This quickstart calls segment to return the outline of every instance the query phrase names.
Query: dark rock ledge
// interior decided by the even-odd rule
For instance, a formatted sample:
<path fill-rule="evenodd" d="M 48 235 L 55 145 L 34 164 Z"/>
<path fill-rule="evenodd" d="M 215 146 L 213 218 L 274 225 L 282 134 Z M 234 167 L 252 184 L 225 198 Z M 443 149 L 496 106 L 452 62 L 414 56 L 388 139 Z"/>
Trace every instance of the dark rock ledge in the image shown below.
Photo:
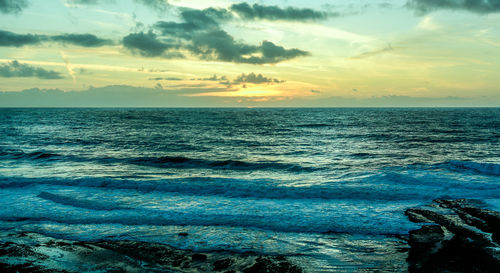
<path fill-rule="evenodd" d="M 301 273 L 302 269 L 288 260 L 288 258 L 279 256 L 263 256 L 250 253 L 244 254 L 225 252 L 214 252 L 204 253 L 181 250 L 160 244 L 131 241 L 117 241 L 83 242 L 58 239 L 35 233 L 0 233 L 0 271 L 5 273 L 16 272 L 44 273 L 53 272 L 69 273 L 76 272 L 224 272 L 228 273 L 237 272 L 249 273 L 280 272 Z"/>
<path fill-rule="evenodd" d="M 495 211 L 482 208 L 481 202 L 473 200 L 461 199 L 457 200 L 434 200 L 433 204 L 417 208 L 408 209 L 405 213 L 411 221 L 418 223 L 425 223 L 422 228 L 410 232 L 409 237 L 410 250 L 408 258 L 409 272 L 465 272 L 469 273 L 480 272 L 500 272 L 500 213 Z"/>

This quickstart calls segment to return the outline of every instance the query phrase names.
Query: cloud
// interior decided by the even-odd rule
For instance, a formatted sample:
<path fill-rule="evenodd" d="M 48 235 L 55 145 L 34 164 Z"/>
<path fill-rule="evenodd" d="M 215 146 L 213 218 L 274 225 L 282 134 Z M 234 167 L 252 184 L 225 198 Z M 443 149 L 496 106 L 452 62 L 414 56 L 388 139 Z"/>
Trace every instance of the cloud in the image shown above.
<path fill-rule="evenodd" d="M 93 5 L 97 4 L 102 1 L 96 0 L 69 0 L 66 2 L 73 4 L 91 5 Z"/>
<path fill-rule="evenodd" d="M 154 72 L 158 73 L 161 72 L 159 73 L 164 72 L 168 72 L 168 70 L 164 69 L 149 69 L 148 72 Z M 144 68 L 142 68 L 138 71 L 144 71 Z"/>
<path fill-rule="evenodd" d="M 134 1 L 142 4 L 147 7 L 151 8 L 153 10 L 163 12 L 170 6 L 167 0 L 136 0 Z"/>
<path fill-rule="evenodd" d="M 238 85 L 240 84 L 246 87 L 246 84 L 278 84 L 283 83 L 286 81 L 264 76 L 261 74 L 256 74 L 252 72 L 248 74 L 243 73 L 235 78 L 234 80 L 230 80 L 225 76 L 217 76 L 215 73 L 213 76 L 204 78 L 196 78 L 191 80 L 204 81 L 211 81 L 218 82 L 223 85 L 229 88 L 233 85 Z"/>
<path fill-rule="evenodd" d="M 6 46 L 21 47 L 27 45 L 33 45 L 38 44 L 44 40 L 45 40 L 45 36 L 41 35 L 27 34 L 17 34 L 12 32 L 0 30 L 0 46 Z"/>
<path fill-rule="evenodd" d="M 196 80 L 203 81 L 226 81 L 228 80 L 226 76 L 222 76 L 218 77 L 215 73 L 213 76 L 205 78 L 199 78 Z"/>
<path fill-rule="evenodd" d="M 270 59 L 266 56 L 254 56 L 251 54 L 259 53 L 263 53 L 262 47 L 258 46 L 249 45 L 236 41 L 233 37 L 223 30 L 216 30 L 202 33 L 192 36 L 191 42 L 187 47 L 188 50 L 202 59 L 211 61 L 214 60 L 227 62 L 260 64 L 267 63 L 277 63 L 277 60 Z"/>
<path fill-rule="evenodd" d="M 451 10 L 461 10 L 468 11 L 480 14 L 484 14 L 500 12 L 500 0 L 410 0 L 406 3 L 408 7 L 415 10 L 419 13 L 424 14 L 436 10 L 446 9 Z"/>
<path fill-rule="evenodd" d="M 70 44 L 85 47 L 99 47 L 112 44 L 112 41 L 110 40 L 99 38 L 92 34 L 65 34 L 61 35 L 51 36 L 49 39 L 52 41 L 57 42 L 63 44 Z"/>
<path fill-rule="evenodd" d="M 224 106 L 219 98 L 196 97 L 190 97 L 185 95 L 206 92 L 216 92 L 226 90 L 226 88 L 188 87 L 181 87 L 174 89 L 164 89 L 167 87 L 155 85 L 151 88 L 118 85 L 120 86 L 91 87 L 85 90 L 77 91 L 64 91 L 57 89 L 29 89 L 17 92 L 4 92 L 0 91 L 0 107 L 171 107 L 182 106 L 191 107 L 214 106 Z"/>
<path fill-rule="evenodd" d="M 301 98 L 285 97 L 277 97 L 273 98 L 261 97 L 256 98 L 249 97 L 193 96 L 193 94 L 202 94 L 208 92 L 226 92 L 232 90 L 225 88 L 212 88 L 205 86 L 186 86 L 173 89 L 164 87 L 160 89 L 128 86 L 107 86 L 78 91 L 64 91 L 56 89 L 30 89 L 17 92 L 0 92 L 0 107 L 204 107 L 208 106 L 217 107 L 257 106 L 274 107 L 399 107 L 425 107 L 450 106 L 454 107 L 463 106 L 485 106 L 494 107 L 499 105 L 500 101 L 495 97 L 471 97 L 467 98 L 453 97 L 440 97 L 436 98 L 393 96 L 362 98 L 310 96 Z"/>
<path fill-rule="evenodd" d="M 166 35 L 188 39 L 192 37 L 193 33 L 198 31 L 219 30 L 219 24 L 217 21 L 231 16 L 225 9 L 219 9 L 209 8 L 204 10 L 187 9 L 183 9 L 180 14 L 181 18 L 184 21 L 180 23 L 174 22 L 169 22 L 159 21 L 153 26 L 164 35 Z"/>
<path fill-rule="evenodd" d="M 183 56 L 180 51 L 188 52 L 202 60 L 255 64 L 273 64 L 299 57 L 311 55 L 307 52 L 299 49 L 286 49 L 269 41 L 264 41 L 259 45 L 250 45 L 236 40 L 219 26 L 219 21 L 230 18 L 226 10 L 210 8 L 205 10 L 183 9 L 180 15 L 183 22 L 170 22 L 160 21 L 153 25 L 153 29 L 160 32 L 157 34 L 151 30 L 147 33 L 140 32 L 130 34 L 123 39 L 123 46 L 133 53 L 141 55 L 145 57 L 160 57 L 174 58 Z"/>
<path fill-rule="evenodd" d="M 163 12 L 171 5 L 165 0 L 134 0 L 134 1 L 143 5 L 153 10 Z M 113 3 L 117 1 L 111 0 L 67 0 L 67 4 L 68 3 L 72 5 L 97 5 L 105 2 L 109 3 Z"/>
<path fill-rule="evenodd" d="M 172 77 L 156 77 L 154 78 L 149 78 L 149 80 L 154 81 L 159 81 L 163 80 L 168 81 L 179 81 L 183 80 L 182 78 Z"/>
<path fill-rule="evenodd" d="M 158 36 L 151 31 L 147 33 L 142 32 L 130 34 L 123 38 L 123 46 L 132 52 L 140 55 L 146 57 L 157 57 L 161 56 L 169 58 L 174 57 L 182 57 L 181 53 L 175 54 L 168 54 L 166 50 L 175 49 L 180 46 L 176 44 L 168 44 L 159 40 L 157 37 Z"/>
<path fill-rule="evenodd" d="M 286 60 L 292 59 L 298 57 L 311 55 L 308 52 L 297 49 L 285 49 L 284 47 L 276 45 L 274 43 L 267 41 L 263 41 L 261 45 L 257 50 L 257 53 L 263 53 L 261 58 L 256 57 L 252 57 L 248 59 L 250 63 L 258 64 L 271 63 L 277 63 Z"/>
<path fill-rule="evenodd" d="M 20 63 L 16 60 L 11 62 L 0 66 L 0 77 L 10 78 L 17 77 L 33 77 L 41 79 L 60 79 L 64 78 L 59 72 L 43 69 L 45 68 L 31 66 L 27 64 Z"/>
<path fill-rule="evenodd" d="M 16 14 L 20 13 L 23 9 L 27 7 L 29 4 L 28 0 L 0 0 L 0 12 L 6 14 Z"/>
<path fill-rule="evenodd" d="M 390 45 L 387 46 L 387 47 L 380 49 L 372 51 L 365 52 L 355 56 L 349 58 L 352 59 L 363 59 L 371 57 L 385 53 L 400 49 L 404 49 L 404 47 L 393 47 Z"/>
<path fill-rule="evenodd" d="M 261 74 L 256 74 L 252 72 L 253 73 L 247 74 L 249 75 L 244 74 L 244 73 L 237 77 L 233 82 L 235 84 L 245 83 L 260 84 L 264 84 L 281 83 L 285 82 L 285 81 L 274 78 L 272 78 L 266 77 Z"/>
<path fill-rule="evenodd" d="M 89 70 L 84 68 L 83 68 L 81 68 L 78 70 L 80 75 L 91 75 L 94 73 L 90 71 Z"/>
<path fill-rule="evenodd" d="M 241 17 L 245 19 L 249 19 L 254 20 L 258 19 L 273 20 L 298 21 L 305 21 L 327 19 L 327 14 L 323 12 L 316 11 L 308 8 L 301 9 L 292 7 L 282 8 L 275 6 L 267 6 L 256 4 L 251 5 L 244 3 L 234 4 L 230 7 L 230 10 L 236 13 Z"/>
<path fill-rule="evenodd" d="M 35 45 L 39 44 L 43 42 L 53 42 L 61 44 L 70 44 L 85 47 L 98 47 L 112 44 L 112 41 L 100 38 L 92 34 L 66 34 L 51 36 L 46 35 L 30 34 L 19 34 L 7 31 L 0 30 L 0 46 L 7 46 L 20 47 L 28 45 Z"/>

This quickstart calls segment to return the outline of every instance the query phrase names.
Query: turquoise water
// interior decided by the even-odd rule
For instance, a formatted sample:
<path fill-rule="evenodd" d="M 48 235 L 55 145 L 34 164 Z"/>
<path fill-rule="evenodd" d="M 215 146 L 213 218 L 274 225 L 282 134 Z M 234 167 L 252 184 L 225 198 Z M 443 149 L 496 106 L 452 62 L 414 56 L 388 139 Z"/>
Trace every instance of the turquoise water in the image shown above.
<path fill-rule="evenodd" d="M 427 203 L 436 198 L 476 198 L 495 209 L 500 209 L 500 109 L 446 109 L 0 109 L 0 228 L 7 230 L 34 231 L 65 238 L 89 240 L 112 239 L 129 239 L 159 242 L 186 249 L 247 251 L 288 255 L 308 260 L 313 271 L 327 271 L 340 268 L 350 271 L 366 268 L 399 269 L 405 258 L 397 253 L 398 241 L 392 235 L 404 235 L 417 226 L 408 221 L 403 213 L 406 208 Z M 379 258 L 389 254 L 401 260 L 393 262 Z M 177 234 L 186 231 L 191 235 L 181 239 Z"/>

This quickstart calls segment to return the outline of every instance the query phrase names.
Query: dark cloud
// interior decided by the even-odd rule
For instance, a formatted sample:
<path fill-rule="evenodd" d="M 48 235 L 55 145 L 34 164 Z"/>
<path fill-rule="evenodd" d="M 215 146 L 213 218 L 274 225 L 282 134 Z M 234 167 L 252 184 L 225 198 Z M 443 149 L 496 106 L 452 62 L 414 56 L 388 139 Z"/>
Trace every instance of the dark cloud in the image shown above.
<path fill-rule="evenodd" d="M 39 44 L 43 42 L 53 42 L 63 44 L 69 44 L 86 47 L 98 47 L 106 45 L 112 44 L 112 41 L 110 40 L 100 38 L 92 34 L 65 34 L 52 36 L 32 34 L 19 34 L 7 31 L 0 30 L 0 46 L 7 46 L 20 47 L 28 45 L 34 45 Z"/>
<path fill-rule="evenodd" d="M 31 66 L 31 65 L 19 63 L 17 60 L 11 62 L 0 66 L 0 77 L 12 78 L 15 77 L 33 77 L 41 79 L 60 79 L 64 78 L 59 72 L 43 69 L 45 68 Z"/>
<path fill-rule="evenodd" d="M 50 36 L 50 40 L 60 43 L 65 44 L 71 44 L 79 46 L 88 47 L 98 47 L 112 44 L 112 41 L 110 40 L 100 38 L 92 34 L 64 34 L 62 35 Z"/>
<path fill-rule="evenodd" d="M 383 8 L 390 9 L 394 7 L 394 4 L 386 2 L 382 3 L 381 2 L 378 6 L 381 8 Z"/>
<path fill-rule="evenodd" d="M 185 85 L 174 89 L 165 86 L 161 89 L 127 86 L 119 86 L 91 87 L 86 90 L 73 91 L 69 90 L 64 91 L 56 89 L 51 90 L 34 88 L 17 92 L 0 92 L 0 107 L 208 107 L 230 107 L 253 106 L 280 107 L 402 107 L 458 107 L 482 106 L 495 107 L 500 103 L 499 98 L 491 97 L 465 98 L 455 97 L 430 98 L 424 97 L 389 96 L 364 98 L 328 97 L 318 96 L 316 100 L 309 97 L 303 98 L 276 97 L 267 101 L 256 102 L 254 98 L 232 97 L 189 96 L 188 95 L 218 92 L 238 91 L 226 88 L 215 88 L 208 86 L 192 87 Z"/>
<path fill-rule="evenodd" d="M 230 10 L 223 8 L 214 8 L 210 7 L 203 10 L 202 10 L 204 14 L 205 14 L 211 18 L 215 19 L 217 21 L 225 21 L 233 19 L 233 15 Z"/>
<path fill-rule="evenodd" d="M 139 54 L 146 57 L 176 57 L 174 48 L 181 51 L 187 51 L 193 55 L 203 60 L 255 64 L 274 64 L 301 56 L 309 56 L 308 52 L 297 49 L 286 49 L 269 41 L 264 41 L 259 45 L 250 45 L 237 40 L 221 28 L 219 24 L 220 20 L 226 20 L 231 18 L 230 14 L 227 10 L 210 8 L 205 10 L 183 9 L 180 14 L 182 22 L 170 22 L 160 21 L 154 24 L 153 28 L 161 33 L 157 35 L 153 31 L 130 34 L 123 39 L 124 47 L 135 53 Z"/>
<path fill-rule="evenodd" d="M 218 77 L 215 73 L 213 76 L 205 78 L 199 78 L 196 80 L 203 81 L 226 81 L 228 80 L 226 76 L 222 76 Z"/>
<path fill-rule="evenodd" d="M 168 70 L 164 69 L 149 69 L 148 72 L 162 72 L 160 73 L 164 72 L 168 72 Z M 142 68 L 138 71 L 144 71 L 144 68 Z"/>
<path fill-rule="evenodd" d="M 256 74 L 252 72 L 253 73 L 247 74 L 249 75 L 245 74 L 244 73 L 237 77 L 233 82 L 235 84 L 247 83 L 258 84 L 266 84 L 279 83 L 283 83 L 284 81 L 274 78 L 266 77 L 261 74 Z"/>
<path fill-rule="evenodd" d="M 41 35 L 25 34 L 17 34 L 12 32 L 0 30 L 0 46 L 8 46 L 21 47 L 27 45 L 33 45 L 38 44 L 47 38 L 44 37 L 46 36 Z"/>
<path fill-rule="evenodd" d="M 214 31 L 204 32 L 193 36 L 190 44 L 187 48 L 194 54 L 199 56 L 201 59 L 240 63 L 245 62 L 243 55 L 248 55 L 256 51 L 256 47 L 254 46 L 248 45 L 235 41 L 233 37 L 223 30 L 216 30 Z"/>
<path fill-rule="evenodd" d="M 25 8 L 29 5 L 29 4 L 28 0 L 0 0 L 0 12 L 6 14 L 15 14 L 19 13 Z"/>
<path fill-rule="evenodd" d="M 297 49 L 286 49 L 273 43 L 268 41 L 263 41 L 260 46 L 249 45 L 242 42 L 236 41 L 233 37 L 223 30 L 217 30 L 199 33 L 192 36 L 186 48 L 193 54 L 204 60 L 254 64 L 273 64 L 298 57 L 303 56 L 308 56 L 310 53 Z"/>
<path fill-rule="evenodd" d="M 130 34 L 123 38 L 123 46 L 134 53 L 138 54 L 145 57 L 157 57 L 161 56 L 166 57 L 172 57 L 172 55 L 167 53 L 168 50 L 173 49 L 179 46 L 175 44 L 168 44 L 161 41 L 156 37 L 158 36 L 151 31 L 147 33 L 142 32 Z M 177 56 L 181 58 L 181 55 Z"/>
<path fill-rule="evenodd" d="M 481 14 L 493 13 L 500 12 L 500 0 L 410 0 L 406 3 L 408 7 L 413 9 L 420 13 L 427 13 L 436 10 L 444 9 L 453 10 L 461 10 L 473 12 Z"/>
<path fill-rule="evenodd" d="M 70 90 L 65 91 L 57 89 L 40 89 L 36 88 L 15 92 L 3 92 L 0 89 L 0 107 L 176 107 L 180 106 L 191 107 L 223 106 L 223 102 L 217 98 L 193 96 L 185 96 L 189 94 L 195 94 L 209 92 L 218 92 L 227 90 L 226 88 L 194 87 L 182 86 L 178 88 L 174 89 L 164 86 L 156 88 L 151 88 L 137 87 L 121 85 L 119 86 L 91 87 L 85 90 L 72 91 Z"/>
<path fill-rule="evenodd" d="M 282 8 L 275 6 L 266 6 L 257 4 L 253 4 L 252 6 L 247 3 L 240 3 L 238 4 L 233 4 L 230 8 L 230 10 L 236 13 L 241 17 L 245 19 L 249 19 L 253 20 L 257 19 L 274 20 L 297 21 L 305 21 L 325 19 L 327 18 L 327 14 L 323 12 L 315 11 L 315 10 L 306 8 L 302 9 L 292 7 Z"/>
<path fill-rule="evenodd" d="M 69 3 L 76 4 L 90 5 L 97 4 L 101 1 L 98 0 L 68 0 Z"/>
<path fill-rule="evenodd" d="M 263 41 L 258 51 L 264 56 L 260 58 L 256 57 L 249 58 L 250 62 L 249 63 L 261 64 L 266 63 L 277 63 L 286 60 L 292 59 L 298 57 L 311 55 L 308 52 L 297 49 L 285 49 L 284 47 L 276 45 L 274 43 L 267 41 Z"/>
<path fill-rule="evenodd" d="M 147 7 L 151 8 L 153 10 L 163 12 L 170 6 L 167 0 L 136 0 L 134 1 L 142 4 Z"/>
<path fill-rule="evenodd" d="M 217 76 L 215 73 L 213 76 L 204 78 L 196 78 L 191 80 L 206 81 L 213 81 L 226 86 L 229 88 L 233 85 L 237 85 L 241 84 L 245 87 L 246 84 L 275 84 L 284 83 L 285 81 L 270 77 L 266 77 L 261 74 L 256 74 L 252 72 L 248 74 L 243 73 L 235 78 L 234 80 L 230 80 L 225 76 Z"/>
<path fill-rule="evenodd" d="M 154 26 L 156 29 L 160 31 L 162 35 L 166 35 L 183 38 L 189 38 L 192 36 L 192 32 L 201 30 L 205 28 L 205 26 L 200 26 L 190 22 L 182 23 L 170 22 L 158 21 Z"/>
<path fill-rule="evenodd" d="M 195 25 L 200 28 L 205 28 L 216 27 L 220 24 L 215 20 L 223 18 L 223 11 L 218 11 L 212 8 L 210 9 L 201 10 L 191 9 L 184 9 L 181 13 L 181 17 L 184 21 Z"/>
<path fill-rule="evenodd" d="M 155 81 L 159 81 L 163 80 L 168 81 L 179 81 L 183 80 L 182 78 L 172 77 L 156 77 L 154 78 L 149 78 L 149 80 Z"/>
<path fill-rule="evenodd" d="M 151 9 L 156 11 L 163 12 L 170 6 L 167 0 L 134 0 L 134 1 L 143 5 Z M 117 1 L 113 0 L 68 0 L 66 1 L 70 4 L 81 5 L 95 5 L 103 3 L 113 3 Z"/>
<path fill-rule="evenodd" d="M 258 64 L 275 64 L 287 60 L 302 56 L 309 56 L 308 52 L 297 49 L 286 49 L 282 46 L 278 46 L 273 43 L 268 41 L 264 41 L 258 46 L 249 45 L 234 40 L 234 38 L 221 29 L 217 31 L 209 32 L 193 37 L 192 44 L 188 47 L 192 53 L 199 56 L 202 59 L 239 63 Z"/>
<path fill-rule="evenodd" d="M 79 74 L 82 75 L 91 75 L 94 73 L 84 68 L 80 68 L 79 70 Z"/>
<path fill-rule="evenodd" d="M 183 21 L 179 23 L 175 22 L 168 22 L 160 21 L 155 24 L 154 28 L 160 31 L 164 35 L 183 38 L 186 39 L 190 39 L 195 32 L 214 30 L 218 30 L 220 28 L 218 20 L 225 20 L 231 17 L 230 13 L 223 9 L 208 8 L 204 10 L 187 9 L 183 9 L 180 14 Z"/>

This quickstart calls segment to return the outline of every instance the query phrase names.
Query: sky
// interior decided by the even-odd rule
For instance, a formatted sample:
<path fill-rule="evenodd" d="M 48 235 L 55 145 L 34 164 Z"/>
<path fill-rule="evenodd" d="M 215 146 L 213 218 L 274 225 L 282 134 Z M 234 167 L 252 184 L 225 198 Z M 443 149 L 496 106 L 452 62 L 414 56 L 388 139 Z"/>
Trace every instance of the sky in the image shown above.
<path fill-rule="evenodd" d="M 500 107 L 500 0 L 347 0 L 327 1 L 274 0 L 270 1 L 229 0 L 0 0 L 0 107 L 36 106 L 51 107 L 257 107 L 328 107 L 487 106 Z"/>

